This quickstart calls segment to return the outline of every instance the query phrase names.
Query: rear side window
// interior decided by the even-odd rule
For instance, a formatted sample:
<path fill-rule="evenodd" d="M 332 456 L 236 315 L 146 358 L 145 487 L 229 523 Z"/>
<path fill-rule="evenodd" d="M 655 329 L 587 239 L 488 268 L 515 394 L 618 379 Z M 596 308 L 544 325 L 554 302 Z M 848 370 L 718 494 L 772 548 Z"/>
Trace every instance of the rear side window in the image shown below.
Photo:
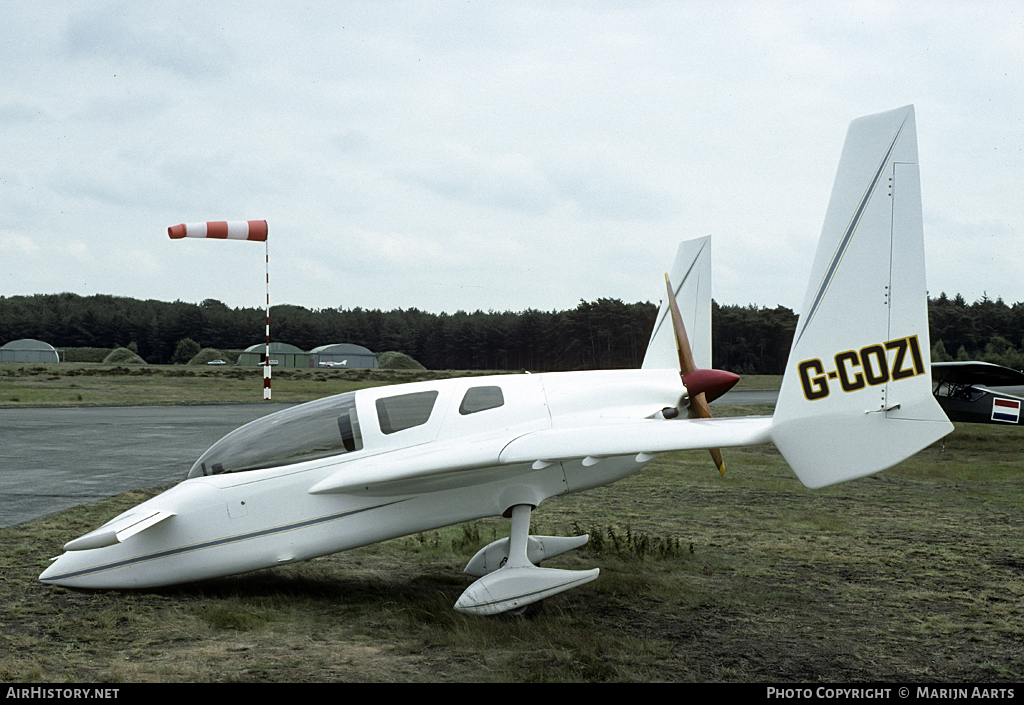
<path fill-rule="evenodd" d="M 466 393 L 459 407 L 459 413 L 462 415 L 467 415 L 495 408 L 502 406 L 504 402 L 501 388 L 497 386 L 482 386 L 470 388 Z"/>
<path fill-rule="evenodd" d="M 384 434 L 390 434 L 427 423 L 438 395 L 438 391 L 426 391 L 383 398 L 376 400 L 376 406 L 380 428 Z"/>

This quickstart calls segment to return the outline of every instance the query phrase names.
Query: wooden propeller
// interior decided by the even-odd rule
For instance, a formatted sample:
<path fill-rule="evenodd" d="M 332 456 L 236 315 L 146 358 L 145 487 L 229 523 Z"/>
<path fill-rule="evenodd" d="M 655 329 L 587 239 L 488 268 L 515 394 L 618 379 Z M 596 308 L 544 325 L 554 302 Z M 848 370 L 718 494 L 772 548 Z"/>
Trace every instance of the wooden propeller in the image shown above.
<path fill-rule="evenodd" d="M 675 296 L 668 274 L 665 274 L 666 284 L 677 348 L 681 378 L 685 387 L 689 390 L 689 418 L 712 418 L 705 389 L 713 390 L 716 398 L 733 386 L 740 377 L 731 373 L 718 370 L 698 370 L 693 358 L 692 352 Z M 720 449 L 712 448 L 710 452 L 714 462 L 720 473 L 724 477 L 724 462 Z M 695 384 L 686 384 L 689 376 Z"/>

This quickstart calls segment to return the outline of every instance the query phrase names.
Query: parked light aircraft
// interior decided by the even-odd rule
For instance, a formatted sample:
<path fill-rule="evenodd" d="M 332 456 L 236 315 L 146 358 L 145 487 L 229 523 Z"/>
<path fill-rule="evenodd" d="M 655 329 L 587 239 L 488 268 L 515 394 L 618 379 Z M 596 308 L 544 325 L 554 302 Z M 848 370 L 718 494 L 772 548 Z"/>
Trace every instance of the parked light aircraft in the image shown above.
<path fill-rule="evenodd" d="M 895 465 L 953 429 L 931 393 L 922 224 L 914 109 L 909 106 L 851 122 L 774 415 L 713 420 L 705 402 L 732 384 L 735 376 L 710 370 L 710 244 L 707 237 L 681 244 L 668 289 L 641 369 L 512 375 L 443 380 L 361 390 L 314 401 L 259 419 L 225 436 L 198 459 L 183 482 L 77 539 L 39 577 L 44 582 L 79 588 L 145 588 L 196 581 L 295 562 L 425 530 L 500 514 L 511 519 L 511 535 L 480 550 L 465 570 L 476 578 L 454 605 L 466 613 L 491 614 L 518 609 L 597 578 L 598 569 L 578 571 L 538 567 L 543 560 L 584 544 L 588 537 L 529 536 L 530 514 L 547 499 L 604 485 L 637 473 L 661 452 L 709 448 L 720 466 L 719 448 L 773 442 L 805 486 L 816 488 L 868 475 Z M 685 330 L 696 336 L 691 350 Z"/>
<path fill-rule="evenodd" d="M 961 361 L 959 362 L 933 363 L 932 371 L 935 397 L 951 421 L 1019 425 L 1024 424 L 1024 416 L 1021 412 L 1024 401 L 1024 372 L 981 361 Z"/>

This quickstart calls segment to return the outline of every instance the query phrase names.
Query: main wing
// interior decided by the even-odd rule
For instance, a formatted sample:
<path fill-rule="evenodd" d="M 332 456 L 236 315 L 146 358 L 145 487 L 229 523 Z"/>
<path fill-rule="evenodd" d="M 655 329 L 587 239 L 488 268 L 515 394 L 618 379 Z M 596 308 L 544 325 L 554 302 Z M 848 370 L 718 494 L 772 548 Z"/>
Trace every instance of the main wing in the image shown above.
<path fill-rule="evenodd" d="M 642 454 L 649 455 L 663 452 L 752 445 L 770 442 L 771 416 L 753 416 L 715 419 L 647 419 L 616 424 L 593 425 L 577 428 L 557 428 L 528 434 L 511 441 L 502 452 L 500 458 L 503 464 L 564 461 L 585 458 L 600 458 Z"/>
<path fill-rule="evenodd" d="M 419 446 L 342 463 L 338 470 L 312 487 L 308 492 L 315 494 L 366 492 L 394 495 L 437 489 L 438 482 L 453 480 L 465 485 L 485 482 L 506 474 L 510 466 L 532 464 L 535 470 L 557 462 L 608 457 L 651 455 L 663 452 L 749 445 L 769 442 L 770 416 L 711 419 L 644 419 L 607 423 L 586 423 L 532 432 L 513 438 L 494 438 L 476 441 L 460 440 Z"/>

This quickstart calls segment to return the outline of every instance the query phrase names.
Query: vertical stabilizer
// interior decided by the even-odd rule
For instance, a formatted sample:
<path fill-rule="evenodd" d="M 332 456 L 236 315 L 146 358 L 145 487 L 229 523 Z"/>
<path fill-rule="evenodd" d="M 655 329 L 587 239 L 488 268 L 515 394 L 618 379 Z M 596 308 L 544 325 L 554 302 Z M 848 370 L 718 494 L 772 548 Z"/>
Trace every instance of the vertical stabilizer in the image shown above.
<path fill-rule="evenodd" d="M 711 236 L 681 242 L 669 277 L 675 288 L 675 295 L 689 339 L 696 368 L 707 369 L 712 368 L 711 334 Z M 674 331 L 668 301 L 662 301 L 642 365 L 642 369 L 678 369 L 679 362 Z"/>
<path fill-rule="evenodd" d="M 805 486 L 819 487 L 874 473 L 898 463 L 948 433 L 952 427 L 931 394 L 930 354 L 920 189 L 914 108 L 907 107 L 854 120 L 849 127 L 774 417 L 772 439 Z"/>

